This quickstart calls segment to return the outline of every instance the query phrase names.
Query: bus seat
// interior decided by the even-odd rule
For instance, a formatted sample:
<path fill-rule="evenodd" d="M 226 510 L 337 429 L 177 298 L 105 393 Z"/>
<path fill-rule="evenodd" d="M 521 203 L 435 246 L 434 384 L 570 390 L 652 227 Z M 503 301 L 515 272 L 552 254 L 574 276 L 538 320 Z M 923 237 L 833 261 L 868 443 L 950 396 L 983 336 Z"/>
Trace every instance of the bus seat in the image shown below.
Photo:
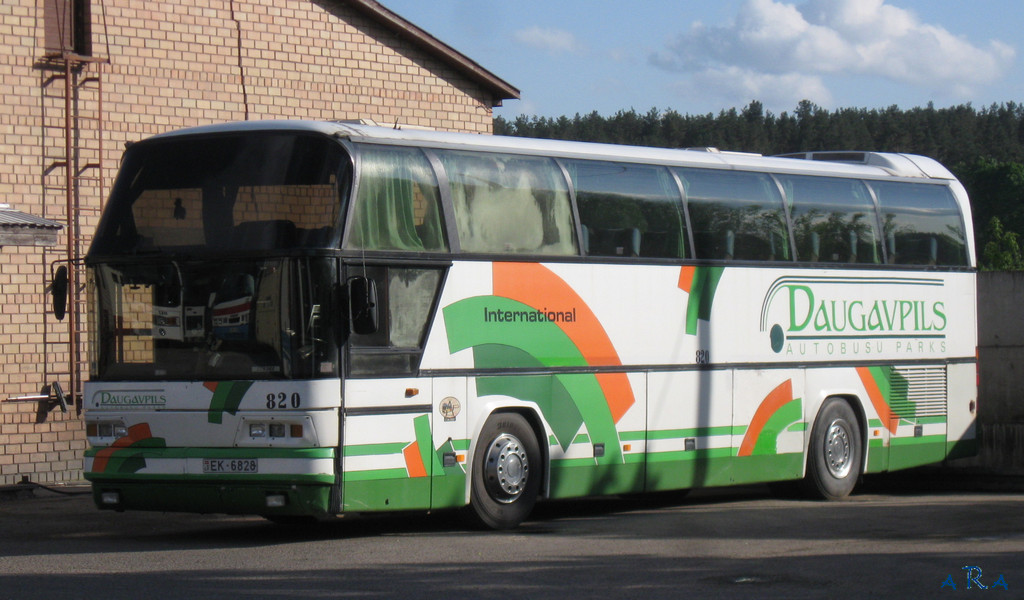
<path fill-rule="evenodd" d="M 723 258 L 726 260 L 732 260 L 735 255 L 735 234 L 733 230 L 726 230 L 725 234 L 724 249 L 725 249 Z"/>
<path fill-rule="evenodd" d="M 636 228 L 627 228 L 625 229 L 609 230 L 613 244 L 614 254 L 618 256 L 631 256 L 635 257 L 640 255 L 641 236 L 640 231 Z"/>
<path fill-rule="evenodd" d="M 584 229 L 587 240 L 588 254 L 596 256 L 639 256 L 641 235 L 638 229 L 634 228 L 612 229 L 594 229 L 588 232 L 585 226 Z"/>

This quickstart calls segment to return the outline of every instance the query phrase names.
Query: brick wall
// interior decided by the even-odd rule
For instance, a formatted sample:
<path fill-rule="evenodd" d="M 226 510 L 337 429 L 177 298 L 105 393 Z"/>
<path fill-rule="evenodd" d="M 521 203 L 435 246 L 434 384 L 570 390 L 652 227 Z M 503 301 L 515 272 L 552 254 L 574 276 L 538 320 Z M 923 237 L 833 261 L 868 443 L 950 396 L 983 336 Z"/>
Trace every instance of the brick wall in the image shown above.
<path fill-rule="evenodd" d="M 92 55 L 110 62 L 83 63 L 71 77 L 75 131 L 75 171 L 83 176 L 72 199 L 76 216 L 56 248 L 0 247 L 0 485 L 14 483 L 24 476 L 41 483 L 80 479 L 85 432 L 76 408 L 66 415 L 38 402 L 8 400 L 47 391 L 46 386 L 55 380 L 68 387 L 68 324 L 52 317 L 44 290 L 51 280 L 51 264 L 67 256 L 67 234 L 80 238 L 79 251 L 84 254 L 126 143 L 176 128 L 243 119 L 300 118 L 323 120 L 363 118 L 457 131 L 490 133 L 493 101 L 488 92 L 441 60 L 417 49 L 411 41 L 335 2 L 288 0 L 107 0 L 90 2 Z M 0 11 L 0 127 L 0 200 L 16 209 L 67 224 L 64 159 L 65 81 L 61 64 L 46 61 L 46 25 L 50 0 L 3 0 Z"/>

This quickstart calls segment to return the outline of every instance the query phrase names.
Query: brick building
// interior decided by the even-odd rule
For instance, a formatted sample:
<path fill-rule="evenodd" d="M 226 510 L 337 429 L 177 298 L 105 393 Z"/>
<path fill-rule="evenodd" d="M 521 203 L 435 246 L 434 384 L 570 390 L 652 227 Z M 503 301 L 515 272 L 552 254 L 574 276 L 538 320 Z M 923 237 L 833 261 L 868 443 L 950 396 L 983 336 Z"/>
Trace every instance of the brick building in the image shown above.
<path fill-rule="evenodd" d="M 64 225 L 43 227 L 58 239 L 56 245 L 5 245 L 0 254 L 0 486 L 26 479 L 42 483 L 80 479 L 85 440 L 78 395 L 87 372 L 83 276 L 80 266 L 125 144 L 170 129 L 234 120 L 297 118 L 324 120 L 365 119 L 455 131 L 490 133 L 493 107 L 519 95 L 517 90 L 479 65 L 372 0 L 5 0 L 0 7 L 0 52 L 7 58 L 0 66 L 0 199 L 12 211 Z M 70 304 L 66 318 L 57 321 L 47 294 L 60 267 L 70 264 Z M 60 399 L 70 405 L 63 413 Z"/>

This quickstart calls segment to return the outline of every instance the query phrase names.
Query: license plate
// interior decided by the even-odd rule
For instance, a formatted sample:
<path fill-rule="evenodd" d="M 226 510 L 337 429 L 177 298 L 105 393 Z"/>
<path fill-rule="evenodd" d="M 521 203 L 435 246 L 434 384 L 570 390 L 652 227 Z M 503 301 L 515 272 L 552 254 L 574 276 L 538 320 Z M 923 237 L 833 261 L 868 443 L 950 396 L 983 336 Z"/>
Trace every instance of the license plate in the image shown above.
<path fill-rule="evenodd" d="M 250 459 L 203 459 L 203 473 L 258 473 L 258 462 L 256 458 Z"/>

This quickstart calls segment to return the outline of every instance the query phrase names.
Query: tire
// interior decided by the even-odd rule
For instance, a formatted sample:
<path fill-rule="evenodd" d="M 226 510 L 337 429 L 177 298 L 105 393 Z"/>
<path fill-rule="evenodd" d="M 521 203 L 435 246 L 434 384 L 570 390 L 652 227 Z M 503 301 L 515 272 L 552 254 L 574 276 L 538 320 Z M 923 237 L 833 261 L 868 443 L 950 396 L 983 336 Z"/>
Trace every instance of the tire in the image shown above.
<path fill-rule="evenodd" d="M 812 429 L 808 452 L 807 472 L 803 482 L 803 488 L 809 495 L 828 500 L 837 500 L 847 497 L 854 488 L 860 475 L 863 453 L 861 430 L 854 411 L 844 399 L 830 398 L 823 404 Z"/>
<path fill-rule="evenodd" d="M 540 449 L 534 432 L 524 417 L 514 413 L 499 413 L 488 418 L 480 434 L 473 458 L 470 506 L 470 515 L 477 524 L 493 529 L 510 529 L 520 524 L 531 512 L 536 502 L 543 476 L 543 467 Z"/>

